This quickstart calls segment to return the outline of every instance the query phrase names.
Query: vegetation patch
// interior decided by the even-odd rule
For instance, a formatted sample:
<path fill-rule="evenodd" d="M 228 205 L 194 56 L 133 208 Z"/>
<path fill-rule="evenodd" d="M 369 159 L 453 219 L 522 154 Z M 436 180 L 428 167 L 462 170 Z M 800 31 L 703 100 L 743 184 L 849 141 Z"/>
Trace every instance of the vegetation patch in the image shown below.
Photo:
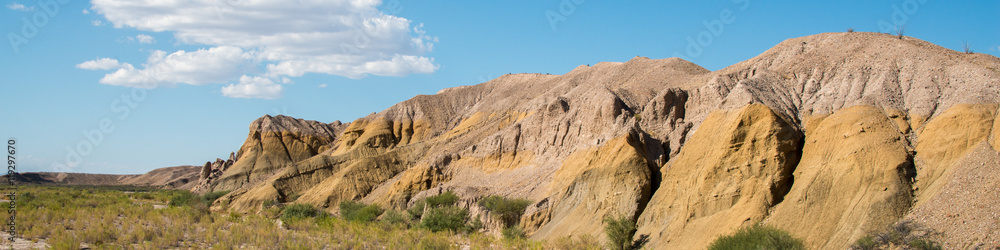
<path fill-rule="evenodd" d="M 489 211 L 498 219 L 504 223 L 504 227 L 507 228 L 511 227 L 519 223 L 520 219 L 528 205 L 532 204 L 531 201 L 523 199 L 509 199 L 499 196 L 489 196 L 480 200 L 480 205 L 484 207 L 488 211 Z"/>
<path fill-rule="evenodd" d="M 286 206 L 282 211 L 280 217 L 284 220 L 291 220 L 298 219 L 315 217 L 327 214 L 326 213 L 317 209 L 311 205 L 307 204 L 296 203 Z"/>
<path fill-rule="evenodd" d="M 786 232 L 776 228 L 759 225 L 755 225 L 743 228 L 732 234 L 719 237 L 709 246 L 709 250 L 738 249 L 806 249 L 802 241 L 793 237 Z"/>
<path fill-rule="evenodd" d="M 620 215 L 615 217 L 607 217 L 604 219 L 605 225 L 605 232 L 608 238 L 608 248 L 617 250 L 624 249 L 633 249 L 633 243 L 632 239 L 636 231 L 636 222 L 632 220 L 624 215 Z"/>
<path fill-rule="evenodd" d="M 904 248 L 926 250 L 937 250 L 942 249 L 941 245 L 930 239 L 936 232 L 911 220 L 903 220 L 893 225 L 883 232 L 865 236 L 856 241 L 851 247 L 851 249 L 865 250 L 874 249 Z"/>
<path fill-rule="evenodd" d="M 447 230 L 436 232 L 418 227 L 384 226 L 388 223 L 359 223 L 332 216 L 307 204 L 270 205 L 267 210 L 282 209 L 270 215 L 244 214 L 228 212 L 211 213 L 203 208 L 202 197 L 185 191 L 167 190 L 154 190 L 141 197 L 128 188 L 118 187 L 105 189 L 98 187 L 31 186 L 19 186 L 18 209 L 19 236 L 30 241 L 43 242 L 53 249 L 80 249 L 83 243 L 94 249 L 233 249 L 237 248 L 258 249 L 445 249 L 463 245 L 476 249 L 540 249 L 546 243 L 520 239 L 505 240 L 473 231 L 455 235 Z M 405 221 L 409 218 L 405 212 L 389 210 L 381 219 L 391 222 L 394 212 Z M 163 205 L 175 200 L 178 205 L 155 209 L 153 205 Z M 297 219 L 276 221 L 284 215 Z"/>
<path fill-rule="evenodd" d="M 339 206 L 341 218 L 351 221 L 362 222 L 370 222 L 375 221 L 376 218 L 384 212 L 384 210 L 376 204 L 370 204 L 370 205 L 354 201 L 342 201 Z"/>

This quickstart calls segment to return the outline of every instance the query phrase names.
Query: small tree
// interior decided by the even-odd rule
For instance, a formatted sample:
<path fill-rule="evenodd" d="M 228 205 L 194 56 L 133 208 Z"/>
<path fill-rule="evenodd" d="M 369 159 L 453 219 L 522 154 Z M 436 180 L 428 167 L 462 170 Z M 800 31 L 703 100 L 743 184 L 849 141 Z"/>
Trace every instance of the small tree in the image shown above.
<path fill-rule="evenodd" d="M 509 199 L 499 196 L 490 196 L 480 200 L 480 205 L 484 207 L 488 211 L 493 212 L 495 217 L 503 222 L 505 228 L 513 226 L 518 223 L 525 210 L 532 202 L 524 199 Z"/>
<path fill-rule="evenodd" d="M 616 250 L 631 249 L 632 245 L 632 239 L 636 231 L 636 223 L 624 215 L 620 215 L 616 217 L 607 217 L 604 219 L 605 225 L 605 232 L 608 238 L 608 248 Z"/>
<path fill-rule="evenodd" d="M 898 25 L 900 26 L 896 26 L 896 30 L 895 35 L 896 33 L 897 38 L 902 39 L 905 33 L 905 25 Z"/>
<path fill-rule="evenodd" d="M 967 54 L 971 54 L 974 52 L 971 49 L 971 45 L 967 42 L 969 41 L 965 41 L 963 44 L 963 52 Z"/>

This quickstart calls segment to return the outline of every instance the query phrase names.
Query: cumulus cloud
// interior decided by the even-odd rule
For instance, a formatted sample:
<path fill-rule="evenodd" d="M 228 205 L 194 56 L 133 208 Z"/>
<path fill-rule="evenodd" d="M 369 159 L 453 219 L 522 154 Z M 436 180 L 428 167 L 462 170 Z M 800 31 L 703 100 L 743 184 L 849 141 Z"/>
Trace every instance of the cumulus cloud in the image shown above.
<path fill-rule="evenodd" d="M 76 65 L 77 68 L 91 70 L 109 70 L 121 67 L 121 63 L 115 59 L 107 58 L 100 58 L 98 59 L 84 62 Z"/>
<path fill-rule="evenodd" d="M 246 74 L 262 77 L 275 81 L 285 82 L 285 77 L 297 77 L 309 73 L 336 75 L 357 79 L 371 75 L 396 76 L 434 73 L 439 67 L 433 59 L 424 55 L 432 51 L 437 38 L 426 35 L 422 24 L 413 24 L 410 20 L 381 12 L 377 8 L 382 2 L 377 0 L 297 0 L 275 1 L 202 1 L 189 2 L 148 0 L 94 0 L 92 10 L 103 17 L 116 28 L 129 28 L 152 32 L 171 32 L 180 43 L 207 46 L 207 51 L 221 49 L 239 51 L 239 60 L 233 60 L 232 54 L 220 53 L 204 53 L 201 58 L 214 64 L 194 62 L 190 63 L 215 67 L 240 68 L 251 66 L 265 71 L 254 74 L 238 70 L 225 71 L 227 78 L 221 73 L 210 74 L 201 73 L 179 79 L 171 79 L 167 76 L 153 77 L 143 73 L 157 68 L 165 76 L 171 67 L 161 66 L 159 61 L 150 60 L 141 68 L 124 68 L 105 77 L 101 83 L 129 86 L 135 80 L 148 79 L 189 84 L 224 83 Z M 214 56 L 225 58 L 207 58 Z"/>
<path fill-rule="evenodd" d="M 140 43 L 150 44 L 155 43 L 155 38 L 151 36 L 143 34 L 140 34 L 135 37 L 135 39 Z"/>
<path fill-rule="evenodd" d="M 7 3 L 6 7 L 11 10 L 20 11 L 30 11 L 34 10 L 34 7 L 28 7 L 22 4 L 14 2 L 12 2 L 8 4 Z"/>
<path fill-rule="evenodd" d="M 320 84 L 319 83 L 318 88 L 324 88 L 328 86 L 327 84 Z"/>
<path fill-rule="evenodd" d="M 100 20 L 94 20 L 90 23 L 94 26 L 102 26 L 103 24 L 104 23 Z"/>
<path fill-rule="evenodd" d="M 223 95 L 228 97 L 243 98 L 250 98 L 271 99 L 280 98 L 283 94 L 283 86 L 275 83 L 269 79 L 261 77 L 253 77 L 244 75 L 239 80 L 239 84 L 230 84 L 222 88 Z"/>
<path fill-rule="evenodd" d="M 132 64 L 124 63 L 121 68 L 114 72 L 106 75 L 99 82 L 105 84 L 132 87 L 153 88 L 161 86 L 171 86 L 177 83 L 196 85 L 202 85 L 216 83 L 224 83 L 235 80 L 239 76 L 256 72 L 257 60 L 252 52 L 247 52 L 237 47 L 224 46 L 204 49 L 189 52 L 182 50 L 168 54 L 159 50 L 153 51 L 142 69 L 135 68 Z"/>

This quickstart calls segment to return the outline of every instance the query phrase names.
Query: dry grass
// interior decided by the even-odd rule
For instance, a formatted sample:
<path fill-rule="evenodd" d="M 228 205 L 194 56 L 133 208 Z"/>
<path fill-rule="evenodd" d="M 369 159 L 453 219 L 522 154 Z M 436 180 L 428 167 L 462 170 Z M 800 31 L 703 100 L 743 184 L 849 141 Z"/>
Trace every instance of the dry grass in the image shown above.
<path fill-rule="evenodd" d="M 226 249 L 239 248 L 326 249 L 359 248 L 430 248 L 435 249 L 468 246 L 474 249 L 513 248 L 522 249 L 540 249 L 545 242 L 533 242 L 525 239 L 505 240 L 477 233 L 455 234 L 408 227 L 404 224 L 377 221 L 369 223 L 352 222 L 331 216 L 311 217 L 282 221 L 280 227 L 274 215 L 244 215 L 229 213 L 211 213 L 198 204 L 154 209 L 153 204 L 163 205 L 180 192 L 165 190 L 131 193 L 108 189 L 69 187 L 24 186 L 20 188 L 21 195 L 18 205 L 18 222 L 24 239 L 43 241 L 55 249 L 77 248 L 82 242 L 96 249 L 114 248 L 143 249 L 174 248 Z M 562 244 L 587 244 L 585 239 L 582 243 L 571 241 Z"/>

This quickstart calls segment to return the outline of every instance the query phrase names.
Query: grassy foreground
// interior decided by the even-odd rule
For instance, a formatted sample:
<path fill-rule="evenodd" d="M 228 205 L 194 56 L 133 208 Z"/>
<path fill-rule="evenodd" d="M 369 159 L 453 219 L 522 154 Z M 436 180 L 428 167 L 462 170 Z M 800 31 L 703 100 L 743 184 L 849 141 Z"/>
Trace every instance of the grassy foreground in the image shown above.
<path fill-rule="evenodd" d="M 183 195 L 185 191 L 162 190 L 126 191 L 121 187 L 76 187 L 20 186 L 16 202 L 18 235 L 25 239 L 44 242 L 54 249 L 79 249 L 80 244 L 84 243 L 95 249 L 122 249 L 200 248 L 303 249 L 383 248 L 394 249 L 450 249 L 468 246 L 473 249 L 500 248 L 514 249 L 569 248 L 586 247 L 587 241 L 581 242 L 571 238 L 545 242 L 536 242 L 525 239 L 501 239 L 476 232 L 460 234 L 446 232 L 434 232 L 418 228 L 409 228 L 404 224 L 377 221 L 366 223 L 352 222 L 332 216 L 309 217 L 278 222 L 275 218 L 257 215 L 244 215 L 228 213 L 210 213 L 203 204 L 164 207 L 174 196 Z"/>

